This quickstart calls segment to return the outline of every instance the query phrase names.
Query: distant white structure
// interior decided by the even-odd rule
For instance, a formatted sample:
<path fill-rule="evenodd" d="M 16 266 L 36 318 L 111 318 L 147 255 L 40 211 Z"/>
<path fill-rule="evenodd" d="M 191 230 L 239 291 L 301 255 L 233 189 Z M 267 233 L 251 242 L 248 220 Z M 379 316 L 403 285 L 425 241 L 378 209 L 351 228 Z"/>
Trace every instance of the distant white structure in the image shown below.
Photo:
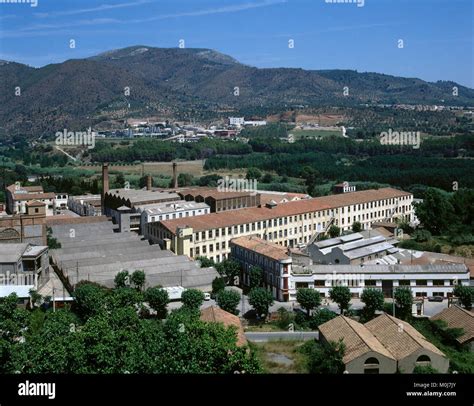
<path fill-rule="evenodd" d="M 263 120 L 254 120 L 256 121 L 250 120 L 252 121 L 244 121 L 244 126 L 263 126 L 267 125 L 267 121 Z"/>
<path fill-rule="evenodd" d="M 244 117 L 229 117 L 229 125 L 240 126 L 244 125 Z"/>

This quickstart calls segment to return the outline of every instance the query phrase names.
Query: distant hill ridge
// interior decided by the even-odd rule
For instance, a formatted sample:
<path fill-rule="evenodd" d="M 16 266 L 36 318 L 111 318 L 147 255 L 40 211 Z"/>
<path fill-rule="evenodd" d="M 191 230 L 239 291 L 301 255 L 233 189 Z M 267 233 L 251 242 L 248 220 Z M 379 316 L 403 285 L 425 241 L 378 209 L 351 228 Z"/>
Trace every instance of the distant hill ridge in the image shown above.
<path fill-rule="evenodd" d="M 324 105 L 356 106 L 362 103 L 389 103 L 474 105 L 474 90 L 449 81 L 429 82 L 414 78 L 404 78 L 376 73 L 361 73 L 351 70 L 306 70 L 295 68 L 258 68 L 242 64 L 230 56 L 209 49 L 177 48 L 158 48 L 139 45 L 110 51 L 85 59 L 76 59 L 36 68 L 13 62 L 0 61 L 0 133 L 33 135 L 48 134 L 66 128 L 83 128 L 110 120 L 122 119 L 127 116 L 159 115 L 199 117 L 202 112 L 228 111 L 266 107 L 281 109 L 298 106 L 314 107 Z M 349 96 L 344 96 L 343 90 L 346 85 L 349 89 Z M 459 96 L 453 96 L 453 86 L 458 88 Z M 21 90 L 21 96 L 14 95 L 17 85 Z M 130 95 L 126 95 L 125 89 L 130 89 Z"/>

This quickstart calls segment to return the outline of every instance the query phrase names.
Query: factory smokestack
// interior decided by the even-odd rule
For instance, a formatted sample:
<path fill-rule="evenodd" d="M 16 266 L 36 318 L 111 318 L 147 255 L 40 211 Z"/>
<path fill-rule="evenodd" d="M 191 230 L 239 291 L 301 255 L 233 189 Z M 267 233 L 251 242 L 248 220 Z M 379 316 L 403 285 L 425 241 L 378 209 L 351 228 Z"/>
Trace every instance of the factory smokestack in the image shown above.
<path fill-rule="evenodd" d="M 177 163 L 175 162 L 173 162 L 173 188 L 178 188 L 178 182 L 177 167 Z"/>
<path fill-rule="evenodd" d="M 105 212 L 105 195 L 109 190 L 109 167 L 108 163 L 104 163 L 102 167 L 102 193 L 101 197 L 102 213 L 104 216 Z"/>
<path fill-rule="evenodd" d="M 151 175 L 147 175 L 146 189 L 149 191 L 152 190 L 152 177 Z"/>

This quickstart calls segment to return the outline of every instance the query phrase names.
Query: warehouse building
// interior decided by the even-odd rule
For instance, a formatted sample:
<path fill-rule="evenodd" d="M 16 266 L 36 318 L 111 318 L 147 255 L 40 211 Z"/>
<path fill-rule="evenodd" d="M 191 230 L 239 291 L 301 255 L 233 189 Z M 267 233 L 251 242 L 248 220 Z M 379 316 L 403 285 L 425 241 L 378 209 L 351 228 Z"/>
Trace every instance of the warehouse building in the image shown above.
<path fill-rule="evenodd" d="M 398 218 L 410 221 L 413 213 L 412 194 L 390 188 L 384 188 L 289 202 L 281 205 L 275 204 L 236 210 L 230 215 L 224 212 L 183 219 L 168 220 L 149 224 L 151 234 L 155 236 L 154 241 L 179 254 L 191 257 L 205 256 L 219 262 L 226 258 L 230 252 L 230 239 L 256 234 L 261 238 L 289 247 L 311 244 L 334 223 L 343 230 L 349 230 L 354 221 L 360 221 L 365 229 L 369 229 L 372 222 L 379 221 L 388 217 L 392 220 Z"/>

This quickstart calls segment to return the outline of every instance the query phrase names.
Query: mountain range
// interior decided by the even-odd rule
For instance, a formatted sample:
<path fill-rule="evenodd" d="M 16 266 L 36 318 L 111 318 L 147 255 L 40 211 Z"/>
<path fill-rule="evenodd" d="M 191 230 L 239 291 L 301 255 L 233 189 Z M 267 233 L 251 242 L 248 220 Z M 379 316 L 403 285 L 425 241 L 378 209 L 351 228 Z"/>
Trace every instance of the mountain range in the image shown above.
<path fill-rule="evenodd" d="M 22 134 L 26 136 L 51 135 L 63 129 L 78 130 L 123 120 L 127 117 L 140 117 L 155 116 L 184 119 L 226 116 L 233 112 L 246 112 L 283 111 L 292 108 L 327 106 L 355 106 L 367 103 L 385 103 L 474 105 L 474 90 L 449 81 L 428 82 L 415 78 L 405 78 L 376 73 L 361 73 L 351 70 L 306 70 L 295 68 L 258 68 L 242 64 L 230 56 L 208 49 L 155 48 L 147 46 L 134 46 L 107 52 L 85 59 L 76 59 L 37 68 L 14 62 L 0 61 L 0 136 Z M 453 87 L 458 87 L 458 96 L 453 96 Z"/>

